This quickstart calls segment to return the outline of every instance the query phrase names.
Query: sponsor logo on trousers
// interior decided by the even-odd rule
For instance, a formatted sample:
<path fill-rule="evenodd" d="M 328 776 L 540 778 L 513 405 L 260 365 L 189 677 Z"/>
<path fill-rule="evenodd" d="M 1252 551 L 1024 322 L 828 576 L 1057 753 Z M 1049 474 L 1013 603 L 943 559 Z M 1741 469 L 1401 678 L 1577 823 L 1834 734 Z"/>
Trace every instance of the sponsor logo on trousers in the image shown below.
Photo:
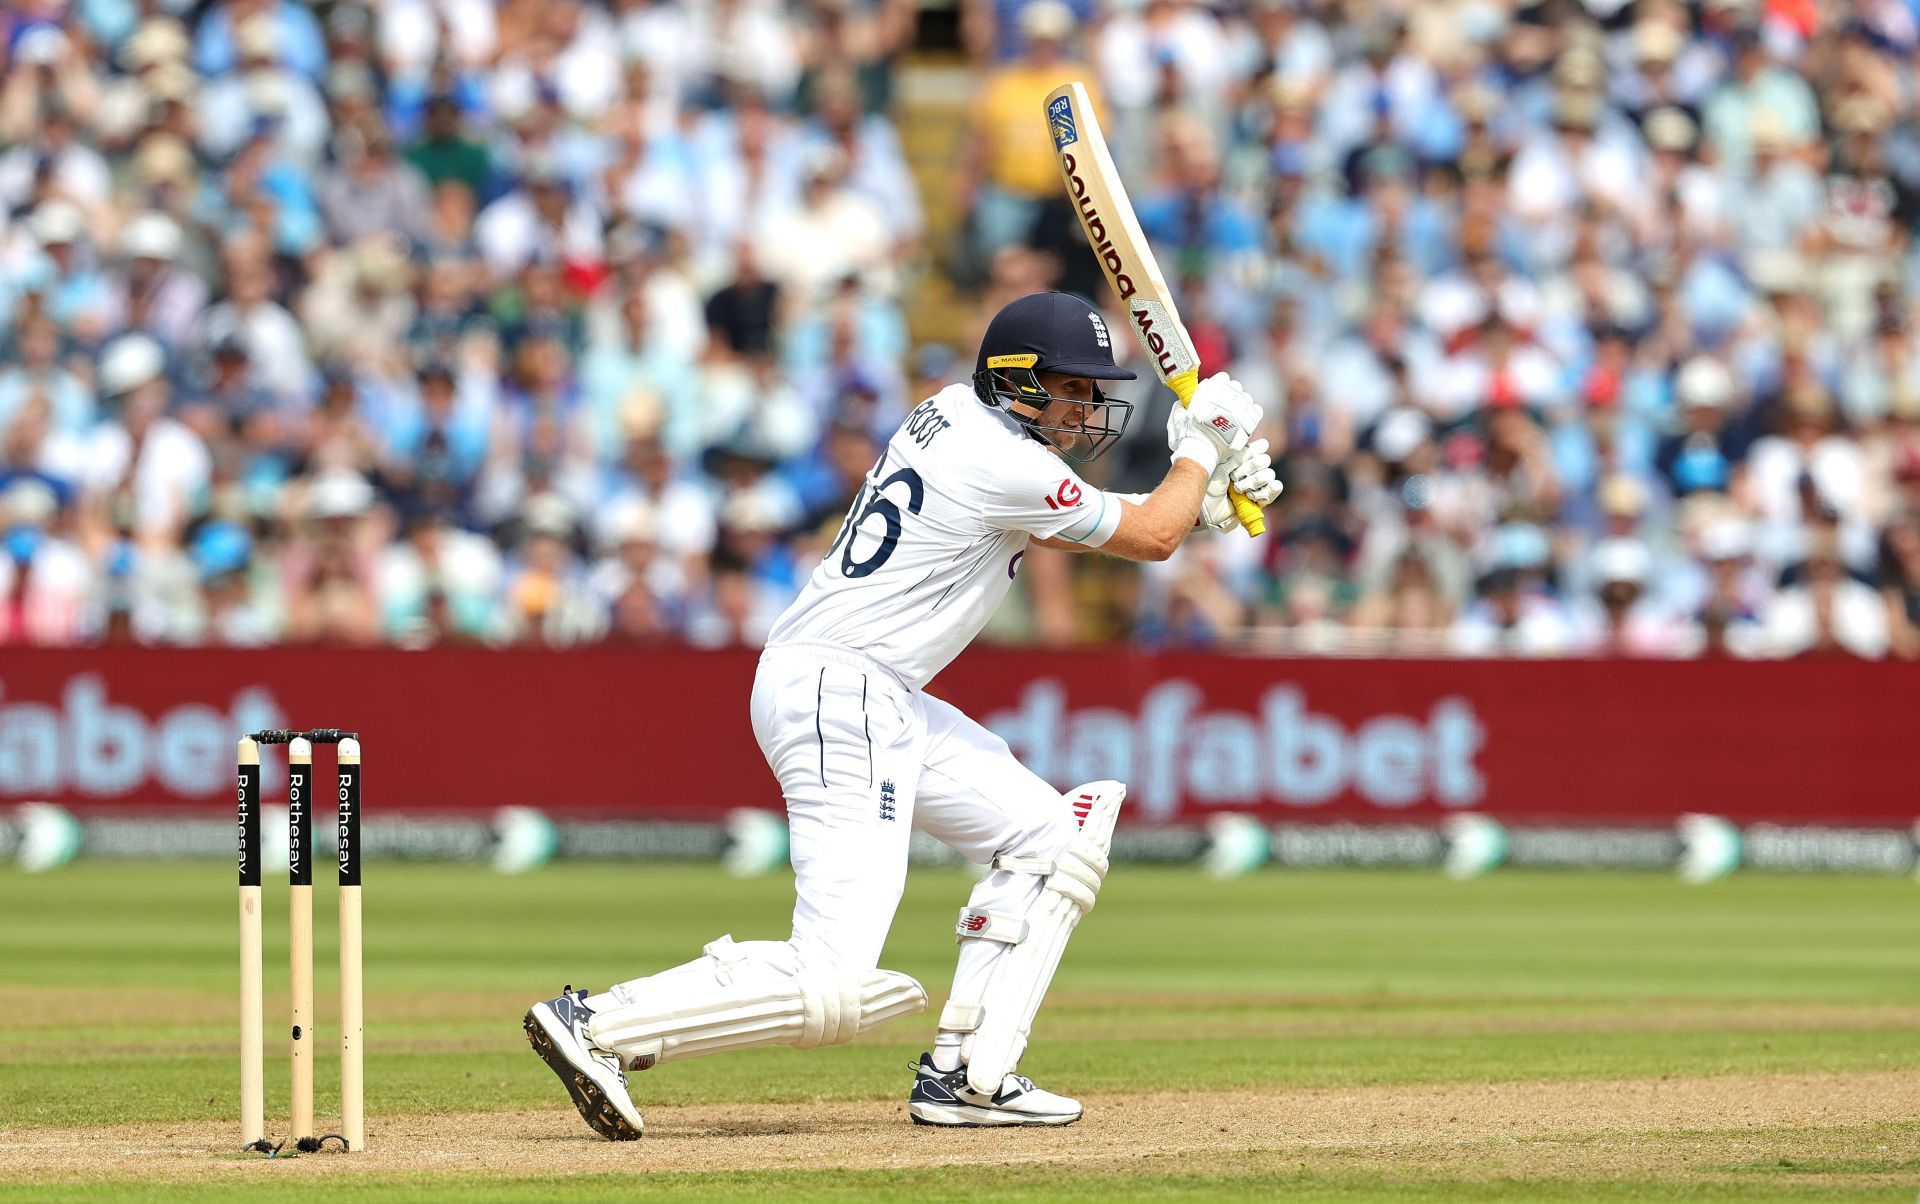
<path fill-rule="evenodd" d="M 1472 807 L 1485 797 L 1485 780 L 1475 760 L 1485 743 L 1486 730 L 1467 699 L 1453 695 L 1436 700 L 1424 715 L 1377 714 L 1353 725 L 1311 710 L 1305 692 L 1291 684 L 1273 687 L 1244 709 L 1205 709 L 1199 689 L 1181 678 L 1164 681 L 1147 690 L 1134 710 L 1094 706 L 1067 707 L 1063 685 L 1055 678 L 1031 682 L 1014 708 L 989 715 L 985 722 L 1029 768 L 1056 785 L 1110 778 L 1128 781 L 1146 820 L 1169 820 L 1184 802 L 1205 807 L 1320 806 L 1350 793 L 1379 808 L 1402 808 L 1425 802 L 1452 808 Z"/>

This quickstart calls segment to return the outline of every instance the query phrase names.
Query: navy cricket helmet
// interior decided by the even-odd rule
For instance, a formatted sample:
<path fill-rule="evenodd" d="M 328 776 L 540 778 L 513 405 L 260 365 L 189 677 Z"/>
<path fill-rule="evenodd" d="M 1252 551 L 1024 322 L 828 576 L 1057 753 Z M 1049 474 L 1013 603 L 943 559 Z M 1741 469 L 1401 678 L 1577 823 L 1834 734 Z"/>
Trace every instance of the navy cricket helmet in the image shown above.
<path fill-rule="evenodd" d="M 989 324 L 980 346 L 973 383 L 981 402 L 1004 410 L 1032 435 L 1075 463 L 1092 462 L 1118 440 L 1132 415 L 1132 403 L 1107 397 L 1096 385 L 1089 401 L 1055 397 L 1041 386 L 1039 373 L 1050 372 L 1097 380 L 1133 380 L 1137 374 L 1115 364 L 1108 325 L 1098 310 L 1081 298 L 1056 291 L 1022 296 L 1001 309 Z M 1051 423 L 1042 421 L 1047 409 L 1058 400 L 1078 408 Z"/>

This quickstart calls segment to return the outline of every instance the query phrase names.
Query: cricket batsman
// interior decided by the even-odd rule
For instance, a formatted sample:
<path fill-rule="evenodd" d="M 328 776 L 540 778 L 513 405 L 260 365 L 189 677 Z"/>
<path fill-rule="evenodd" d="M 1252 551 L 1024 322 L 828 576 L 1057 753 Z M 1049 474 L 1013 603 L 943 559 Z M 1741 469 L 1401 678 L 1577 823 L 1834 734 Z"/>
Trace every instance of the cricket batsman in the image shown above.
<path fill-rule="evenodd" d="M 1125 785 L 1107 780 L 1059 793 L 1014 758 L 1005 742 L 923 687 L 971 641 L 1004 597 L 1029 545 L 1163 561 L 1200 521 L 1223 531 L 1237 527 L 1229 486 L 1264 508 L 1281 493 L 1264 441 L 1249 442 L 1263 411 L 1224 373 L 1207 380 L 1169 418 L 1170 471 L 1150 495 L 1119 495 L 1092 488 L 1075 472 L 1119 439 L 1133 407 L 1102 393 L 1101 382 L 1135 378 L 1114 361 L 1107 324 L 1097 309 L 1066 293 L 1038 293 L 1010 302 L 989 324 L 970 383 L 948 386 L 913 409 L 885 448 L 823 560 L 769 635 L 751 694 L 752 730 L 785 796 L 797 897 L 789 940 L 738 941 L 719 935 L 692 961 L 592 993 L 573 989 L 531 1007 L 523 1022 L 534 1050 L 559 1076 L 588 1125 L 611 1140 L 638 1139 L 644 1127 L 624 1076 L 673 1059 L 776 1043 L 804 1048 L 843 1043 L 883 1021 L 923 1010 L 928 997 L 915 979 L 877 966 L 906 878 L 910 829 L 920 828 L 975 862 L 992 865 L 958 915 L 958 965 L 930 1052 L 922 1055 L 908 1101 L 914 1123 L 947 1127 L 1067 1125 L 1082 1117 L 1082 1105 L 1016 1073 L 1035 1016 L 1074 926 L 1092 907 L 1108 868 L 1108 849 Z"/>

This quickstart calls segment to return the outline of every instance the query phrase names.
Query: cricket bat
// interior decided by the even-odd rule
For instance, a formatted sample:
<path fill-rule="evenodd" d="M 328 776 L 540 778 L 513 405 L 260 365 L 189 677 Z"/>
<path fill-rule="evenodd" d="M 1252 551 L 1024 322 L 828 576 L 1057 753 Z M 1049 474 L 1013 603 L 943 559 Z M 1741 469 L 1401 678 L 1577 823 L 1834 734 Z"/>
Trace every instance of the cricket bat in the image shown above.
<path fill-rule="evenodd" d="M 1065 185 L 1086 236 L 1112 288 L 1126 307 L 1131 330 L 1153 364 L 1158 377 L 1174 391 L 1183 407 L 1189 404 L 1199 381 L 1199 360 L 1189 335 L 1179 317 L 1172 296 L 1137 219 L 1111 157 L 1084 85 L 1073 81 L 1056 88 L 1046 99 L 1046 117 Z M 1265 532 L 1261 509 L 1236 491 L 1229 494 L 1239 521 L 1252 537 Z"/>

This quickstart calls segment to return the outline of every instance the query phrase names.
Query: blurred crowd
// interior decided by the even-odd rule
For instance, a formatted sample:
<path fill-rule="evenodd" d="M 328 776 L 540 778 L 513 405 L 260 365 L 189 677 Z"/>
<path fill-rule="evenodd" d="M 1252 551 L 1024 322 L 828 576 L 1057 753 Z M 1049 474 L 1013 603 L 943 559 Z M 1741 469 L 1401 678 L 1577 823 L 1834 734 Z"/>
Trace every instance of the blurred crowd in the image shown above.
<path fill-rule="evenodd" d="M 1232 370 L 1263 402 L 1285 489 L 1263 539 L 1199 536 L 1162 566 L 1036 552 L 992 633 L 1003 639 L 1265 645 L 1314 652 L 1681 656 L 1920 656 L 1920 271 L 1910 234 L 1920 209 L 1920 6 L 1908 0 L 1217 0 L 961 0 L 952 53 L 912 59 L 932 17 L 911 0 L 15 0 L 0 28 L 0 644 L 755 644 L 813 566 L 904 410 L 969 371 L 984 318 L 1013 295 L 1054 286 L 1109 299 L 1061 194 L 1039 101 L 1059 81 L 1084 78 L 1209 371 Z M 1088 475 L 1109 488 L 1147 489 L 1164 469 L 1165 392 L 1139 383 L 1134 428 Z M 953 152 L 916 178 L 908 147 L 950 127 Z"/>

